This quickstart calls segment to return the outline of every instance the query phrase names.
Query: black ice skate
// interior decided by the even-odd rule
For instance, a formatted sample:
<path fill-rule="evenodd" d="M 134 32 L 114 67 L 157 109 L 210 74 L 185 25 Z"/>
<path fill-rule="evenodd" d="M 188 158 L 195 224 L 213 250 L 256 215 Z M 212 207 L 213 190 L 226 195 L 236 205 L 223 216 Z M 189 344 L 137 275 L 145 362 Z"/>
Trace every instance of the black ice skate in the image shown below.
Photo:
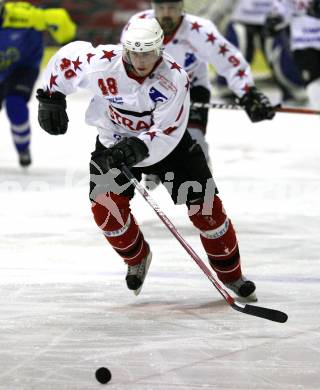
<path fill-rule="evenodd" d="M 21 152 L 19 152 L 19 163 L 21 167 L 26 167 L 30 165 L 32 161 L 31 159 L 31 155 L 29 149 L 26 150 Z"/>
<path fill-rule="evenodd" d="M 229 289 L 236 293 L 240 300 L 245 301 L 249 301 L 253 302 L 257 301 L 257 298 L 255 293 L 256 287 L 253 281 L 248 280 L 243 276 L 234 282 L 229 283 L 225 283 L 225 286 Z"/>
<path fill-rule="evenodd" d="M 152 253 L 149 249 L 148 255 L 138 264 L 134 266 L 132 266 L 128 265 L 128 269 L 126 277 L 126 281 L 128 289 L 133 290 L 134 294 L 138 296 L 141 291 L 142 287 L 152 259 Z"/>

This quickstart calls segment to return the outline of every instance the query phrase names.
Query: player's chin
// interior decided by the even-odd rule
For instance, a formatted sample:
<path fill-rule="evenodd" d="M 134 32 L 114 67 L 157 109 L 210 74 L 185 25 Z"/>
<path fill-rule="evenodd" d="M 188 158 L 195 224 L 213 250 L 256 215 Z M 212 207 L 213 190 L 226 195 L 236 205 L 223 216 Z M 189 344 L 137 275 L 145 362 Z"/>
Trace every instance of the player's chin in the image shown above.
<path fill-rule="evenodd" d="M 150 71 L 148 70 L 150 69 L 142 68 L 137 68 L 136 71 L 140 77 L 144 77 L 148 75 Z"/>
<path fill-rule="evenodd" d="M 176 26 L 174 22 L 170 19 L 168 20 L 164 20 L 161 22 L 161 26 L 165 34 L 166 35 L 171 34 L 174 30 Z"/>

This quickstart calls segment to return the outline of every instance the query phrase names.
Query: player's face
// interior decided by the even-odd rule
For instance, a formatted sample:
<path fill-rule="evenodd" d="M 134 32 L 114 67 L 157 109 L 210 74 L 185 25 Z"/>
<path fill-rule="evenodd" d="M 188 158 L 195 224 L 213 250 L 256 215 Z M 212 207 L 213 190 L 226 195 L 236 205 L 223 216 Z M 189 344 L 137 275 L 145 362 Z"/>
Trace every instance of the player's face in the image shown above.
<path fill-rule="evenodd" d="M 179 23 L 181 19 L 183 8 L 183 2 L 182 2 L 154 3 L 153 6 L 155 12 L 155 16 L 157 19 L 163 30 L 165 35 L 172 34 L 175 29 Z"/>
<path fill-rule="evenodd" d="M 130 62 L 138 76 L 143 77 L 147 76 L 152 70 L 154 66 L 159 58 L 159 56 L 154 50 L 152 51 L 139 53 L 131 51 L 129 52 Z"/>

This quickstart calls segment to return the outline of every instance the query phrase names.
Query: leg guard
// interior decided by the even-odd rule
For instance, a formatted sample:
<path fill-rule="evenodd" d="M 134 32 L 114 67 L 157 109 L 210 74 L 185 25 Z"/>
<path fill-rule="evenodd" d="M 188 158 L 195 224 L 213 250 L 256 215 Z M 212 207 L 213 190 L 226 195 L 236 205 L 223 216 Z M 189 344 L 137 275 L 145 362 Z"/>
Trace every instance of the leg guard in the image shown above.
<path fill-rule="evenodd" d="M 147 256 L 149 251 L 148 246 L 138 225 L 130 211 L 129 198 L 125 196 L 112 193 L 102 194 L 97 196 L 92 204 L 92 210 L 95 221 L 102 231 L 105 237 L 118 254 L 122 257 L 125 262 L 131 266 L 139 264 L 143 258 Z"/>
<path fill-rule="evenodd" d="M 204 108 L 196 107 L 191 106 L 189 116 L 187 128 L 193 140 L 195 140 L 201 147 L 206 158 L 207 162 L 209 162 L 209 146 L 205 139 L 206 130 L 207 126 L 208 118 L 208 108 Z M 191 88 L 190 93 L 191 102 L 204 103 L 208 103 L 210 100 L 210 91 L 203 86 L 198 85 Z"/>
<path fill-rule="evenodd" d="M 219 196 L 215 195 L 211 210 L 211 214 L 208 215 L 208 209 L 207 205 L 203 204 L 198 212 L 190 216 L 189 217 L 192 222 L 200 231 L 200 237 L 204 248 L 208 256 L 209 260 L 211 266 L 217 274 L 218 278 L 224 283 L 229 283 L 237 280 L 242 276 L 239 250 L 235 231 L 230 220 L 226 214 Z"/>
<path fill-rule="evenodd" d="M 262 40 L 263 50 L 268 63 L 272 71 L 274 78 L 282 92 L 283 100 L 293 99 L 299 102 L 306 102 L 306 92 L 304 87 L 304 83 L 301 77 L 300 72 L 294 61 L 292 53 L 289 46 L 289 36 L 287 32 L 284 31 L 279 33 L 274 37 L 270 37 Z"/>
<path fill-rule="evenodd" d="M 197 142 L 200 146 L 205 156 L 207 163 L 210 164 L 209 150 L 209 146 L 205 139 L 205 135 L 202 129 L 196 128 L 189 128 L 188 126 L 188 130 L 193 140 Z"/>
<path fill-rule="evenodd" d="M 6 106 L 7 114 L 11 124 L 11 130 L 14 142 L 16 148 L 19 153 L 28 150 L 30 143 L 31 133 L 29 121 L 29 112 L 26 99 L 22 96 L 15 95 L 11 95 L 6 98 Z"/>
<path fill-rule="evenodd" d="M 188 127 L 193 128 L 198 128 L 202 130 L 205 135 L 208 119 L 208 108 L 195 107 L 191 106 L 189 114 L 188 123 Z M 190 98 L 192 103 L 196 102 L 199 103 L 209 103 L 210 99 L 210 91 L 206 87 L 198 85 L 191 88 L 190 93 Z"/>

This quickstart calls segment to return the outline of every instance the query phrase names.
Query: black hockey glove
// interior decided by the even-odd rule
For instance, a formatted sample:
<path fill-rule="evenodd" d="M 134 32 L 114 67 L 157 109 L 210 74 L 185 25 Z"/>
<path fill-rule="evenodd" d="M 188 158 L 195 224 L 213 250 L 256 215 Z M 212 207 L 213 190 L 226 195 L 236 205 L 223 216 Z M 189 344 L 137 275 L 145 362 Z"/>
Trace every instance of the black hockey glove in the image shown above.
<path fill-rule="evenodd" d="M 270 36 L 271 37 L 275 35 L 288 26 L 286 22 L 282 16 L 278 14 L 270 14 L 268 15 L 267 15 L 263 29 L 263 32 L 266 37 Z"/>
<path fill-rule="evenodd" d="M 320 0 L 313 0 L 310 4 L 308 8 L 307 13 L 308 15 L 319 19 L 320 17 Z"/>
<path fill-rule="evenodd" d="M 272 119 L 275 115 L 275 107 L 272 106 L 270 101 L 269 101 L 268 97 L 261 92 L 255 87 L 251 87 L 249 91 L 237 101 L 244 108 L 252 122 L 257 122 L 268 119 Z"/>
<path fill-rule="evenodd" d="M 125 138 L 113 146 L 107 149 L 103 152 L 104 158 L 104 168 L 107 170 L 114 168 L 120 168 L 123 163 L 129 167 L 133 166 L 148 157 L 148 148 L 144 142 L 140 139 L 136 137 L 131 137 L 129 138 Z"/>
<path fill-rule="evenodd" d="M 46 92 L 41 89 L 37 89 L 37 98 L 39 102 L 38 115 L 38 121 L 42 129 L 50 134 L 55 135 L 65 134 L 67 130 L 69 120 L 66 111 L 66 99 L 65 95 L 59 92 L 54 92 L 50 94 Z"/>

